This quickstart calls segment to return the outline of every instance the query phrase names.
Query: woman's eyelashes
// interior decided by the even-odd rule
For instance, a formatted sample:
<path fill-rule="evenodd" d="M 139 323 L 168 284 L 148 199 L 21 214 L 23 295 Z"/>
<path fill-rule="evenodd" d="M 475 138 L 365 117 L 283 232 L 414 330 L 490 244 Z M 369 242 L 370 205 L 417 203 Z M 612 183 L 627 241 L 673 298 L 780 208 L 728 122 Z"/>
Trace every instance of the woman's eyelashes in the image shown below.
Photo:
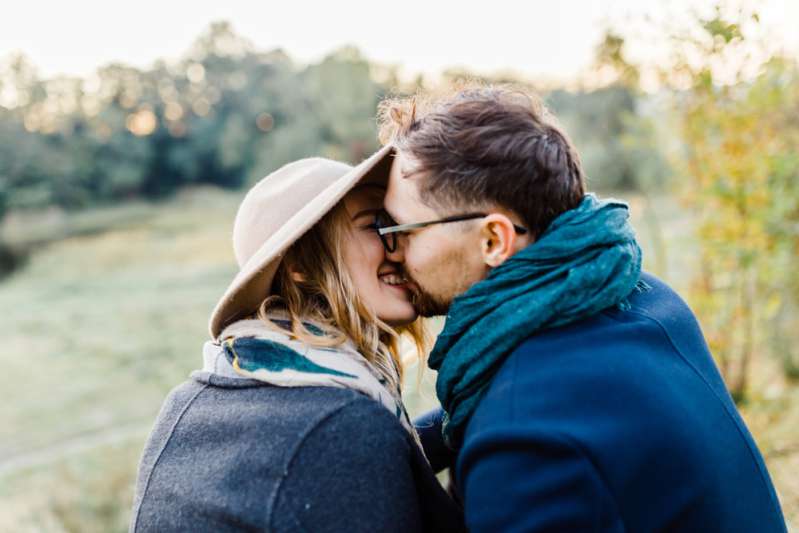
<path fill-rule="evenodd" d="M 373 214 L 367 218 L 366 216 L 359 217 L 364 219 L 358 226 L 363 230 L 367 231 L 371 231 L 376 233 L 379 228 L 378 221 L 377 217 Z"/>

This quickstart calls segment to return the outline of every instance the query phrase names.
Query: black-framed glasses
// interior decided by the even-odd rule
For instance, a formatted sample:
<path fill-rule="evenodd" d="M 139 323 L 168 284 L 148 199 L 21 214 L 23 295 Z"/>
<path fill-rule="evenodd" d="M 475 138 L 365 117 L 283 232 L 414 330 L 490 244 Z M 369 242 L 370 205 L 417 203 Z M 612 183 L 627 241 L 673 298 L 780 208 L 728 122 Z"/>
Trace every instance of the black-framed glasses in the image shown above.
<path fill-rule="evenodd" d="M 374 226 L 386 251 L 390 253 L 396 251 L 397 247 L 397 234 L 437 224 L 456 222 L 486 217 L 489 213 L 471 213 L 446 217 L 441 219 L 423 222 L 402 224 L 397 224 L 385 210 L 381 210 L 375 216 L 375 221 Z M 527 229 L 514 224 L 515 231 L 519 234 L 527 234 Z"/>

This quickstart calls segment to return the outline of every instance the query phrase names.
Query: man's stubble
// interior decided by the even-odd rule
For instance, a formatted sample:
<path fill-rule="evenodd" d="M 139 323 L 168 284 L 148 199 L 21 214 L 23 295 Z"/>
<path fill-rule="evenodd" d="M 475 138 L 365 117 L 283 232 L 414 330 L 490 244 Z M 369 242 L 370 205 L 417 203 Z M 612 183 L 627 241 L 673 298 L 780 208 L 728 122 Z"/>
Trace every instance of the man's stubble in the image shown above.
<path fill-rule="evenodd" d="M 471 280 L 466 266 L 465 255 L 462 251 L 457 250 L 439 263 L 436 276 L 428 277 L 428 281 L 420 282 L 417 276 L 406 270 L 405 277 L 410 281 L 412 288 L 412 304 L 420 315 L 424 317 L 443 316 L 447 314 L 453 299 L 466 291 L 477 280 Z"/>

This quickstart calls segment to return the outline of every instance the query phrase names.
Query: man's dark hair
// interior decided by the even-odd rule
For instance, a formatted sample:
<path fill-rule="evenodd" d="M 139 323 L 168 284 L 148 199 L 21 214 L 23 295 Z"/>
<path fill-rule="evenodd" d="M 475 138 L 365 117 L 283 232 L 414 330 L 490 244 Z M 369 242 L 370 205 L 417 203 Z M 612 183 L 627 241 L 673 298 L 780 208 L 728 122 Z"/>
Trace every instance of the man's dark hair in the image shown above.
<path fill-rule="evenodd" d="M 393 144 L 398 151 L 409 156 L 412 173 L 422 173 L 419 189 L 422 200 L 434 208 L 480 207 L 490 203 L 508 209 L 520 216 L 535 237 L 540 236 L 553 220 L 562 213 L 579 205 L 585 194 L 584 176 L 578 154 L 568 137 L 535 95 L 506 87 L 482 86 L 457 91 L 442 97 L 426 98 L 419 95 L 386 100 L 380 105 L 379 121 L 381 142 Z"/>

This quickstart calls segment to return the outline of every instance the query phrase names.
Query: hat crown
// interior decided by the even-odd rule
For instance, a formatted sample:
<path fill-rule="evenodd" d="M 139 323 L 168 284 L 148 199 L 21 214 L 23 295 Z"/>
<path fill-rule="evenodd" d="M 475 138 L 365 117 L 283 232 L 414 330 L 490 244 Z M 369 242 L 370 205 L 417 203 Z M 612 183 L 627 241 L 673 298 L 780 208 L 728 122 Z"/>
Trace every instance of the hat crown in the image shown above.
<path fill-rule="evenodd" d="M 315 198 L 317 194 L 335 182 L 352 169 L 349 165 L 324 158 L 307 158 L 286 165 L 263 178 L 247 193 L 239 208 L 235 219 L 233 231 L 233 245 L 235 257 L 240 268 L 257 252 L 262 245 L 299 211 Z"/>

